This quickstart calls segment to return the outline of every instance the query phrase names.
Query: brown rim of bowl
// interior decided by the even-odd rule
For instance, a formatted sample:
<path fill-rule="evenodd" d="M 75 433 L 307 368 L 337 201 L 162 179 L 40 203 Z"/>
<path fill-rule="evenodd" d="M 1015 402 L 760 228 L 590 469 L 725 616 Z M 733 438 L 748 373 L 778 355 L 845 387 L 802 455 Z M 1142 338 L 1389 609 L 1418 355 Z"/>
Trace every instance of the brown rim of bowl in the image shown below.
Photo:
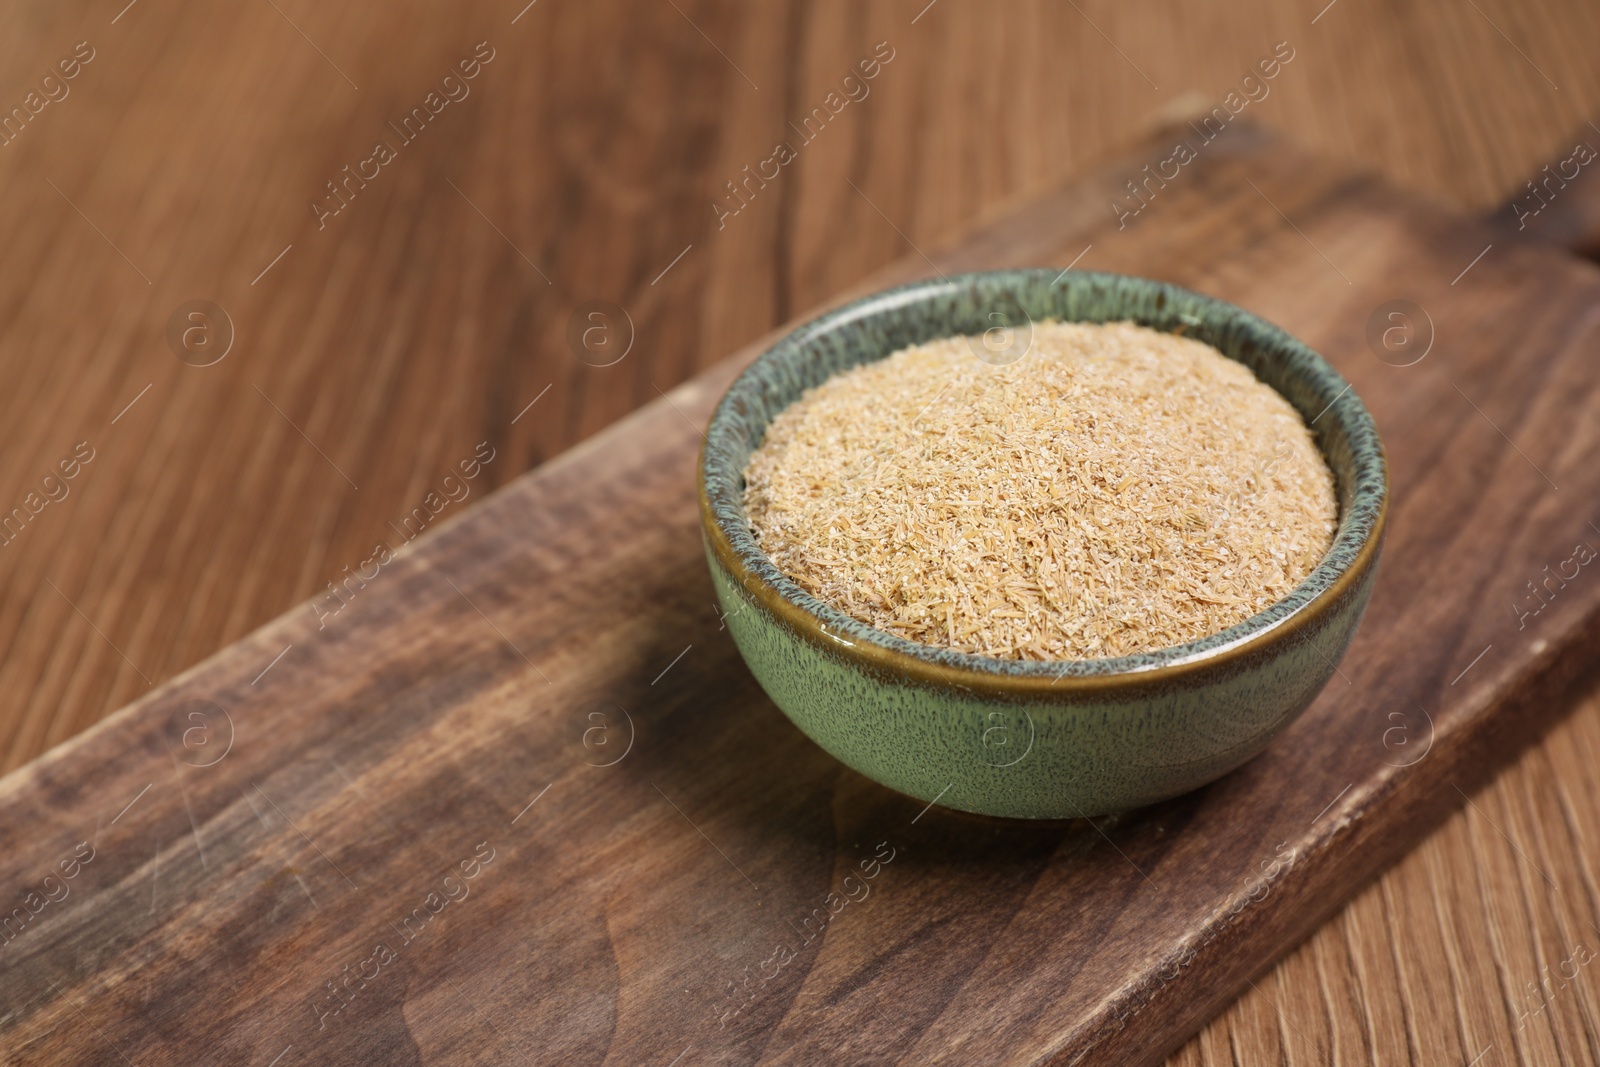
<path fill-rule="evenodd" d="M 928 686 L 980 688 L 1018 696 L 1063 695 L 1171 682 L 1246 658 L 1294 634 L 1342 599 L 1371 567 L 1386 530 L 1388 507 L 1388 473 L 1384 462 L 1384 493 L 1370 531 L 1352 561 L 1323 589 L 1294 614 L 1237 641 L 1177 662 L 1130 671 L 1062 676 L 1017 675 L 936 664 L 881 645 L 846 640 L 830 633 L 825 622 L 749 569 L 734 550 L 712 508 L 705 488 L 703 441 L 697 463 L 697 491 L 701 523 L 716 559 L 771 613 L 808 641 L 843 658 L 860 660 L 864 666 Z M 1038 661 L 1065 664 L 1082 660 Z M 937 651 L 939 646 L 923 645 Z"/>
<path fill-rule="evenodd" d="M 936 664 L 881 645 L 846 640 L 829 632 L 825 621 L 789 598 L 748 567 L 733 548 L 710 503 L 705 484 L 704 462 L 707 445 L 703 440 L 697 460 L 697 492 L 701 523 L 716 559 L 773 615 L 802 637 L 837 656 L 861 661 L 862 666 L 927 686 L 984 689 L 1015 696 L 1066 695 L 1126 687 L 1168 683 L 1246 658 L 1292 635 L 1342 600 L 1371 567 L 1386 529 L 1389 502 L 1387 461 L 1383 463 L 1384 489 L 1377 514 L 1354 559 L 1323 589 L 1294 614 L 1232 643 L 1197 653 L 1179 662 L 1134 670 L 1086 675 L 1019 675 Z M 1038 662 L 1068 664 L 1083 660 L 1055 660 Z M 940 646 L 922 645 L 934 651 Z"/>

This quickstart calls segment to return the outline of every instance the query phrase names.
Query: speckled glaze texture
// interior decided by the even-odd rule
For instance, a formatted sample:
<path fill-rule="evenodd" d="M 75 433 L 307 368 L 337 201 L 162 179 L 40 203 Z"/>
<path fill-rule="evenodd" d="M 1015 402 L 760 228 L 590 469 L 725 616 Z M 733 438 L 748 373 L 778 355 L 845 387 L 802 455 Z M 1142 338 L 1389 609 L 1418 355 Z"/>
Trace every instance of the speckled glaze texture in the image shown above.
<path fill-rule="evenodd" d="M 1374 580 L 1386 513 L 1387 471 L 1375 425 L 1347 382 L 1311 349 L 1276 327 L 1234 306 L 1161 282 L 1101 273 L 1024 270 L 962 275 L 895 288 L 840 308 L 797 329 L 759 357 L 733 384 L 713 414 L 700 462 L 700 502 L 708 562 L 729 629 L 756 679 L 798 727 L 840 760 L 883 784 L 926 801 L 990 815 L 1031 818 L 1071 818 L 1123 810 L 1166 799 L 1211 781 L 1253 757 L 1310 703 L 1335 669 L 1360 619 Z M 1184 645 L 1128 657 L 1055 662 L 1001 660 L 910 642 L 857 621 L 812 597 L 776 569 L 755 543 L 742 502 L 743 468 L 776 414 L 832 374 L 930 339 L 983 332 L 999 323 L 1018 329 L 1049 318 L 1088 322 L 1127 320 L 1200 339 L 1247 366 L 1302 412 L 1335 476 L 1341 516 L 1334 543 L 1318 567 L 1285 600 L 1225 631 Z"/>

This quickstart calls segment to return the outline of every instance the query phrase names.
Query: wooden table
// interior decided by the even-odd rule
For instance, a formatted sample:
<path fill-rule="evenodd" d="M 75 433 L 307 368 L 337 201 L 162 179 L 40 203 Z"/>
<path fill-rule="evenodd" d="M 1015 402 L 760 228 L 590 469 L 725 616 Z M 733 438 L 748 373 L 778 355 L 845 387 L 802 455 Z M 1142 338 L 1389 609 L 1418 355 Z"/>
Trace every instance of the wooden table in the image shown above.
<path fill-rule="evenodd" d="M 464 11 L 391 4 L 381 12 L 273 2 L 238 12 L 141 0 L 8 11 L 0 44 L 13 118 L 0 151 L 3 413 L 10 448 L 0 470 L 0 507 L 22 506 L 0 559 L 0 727 L 6 768 L 16 767 L 364 564 L 389 531 L 430 525 L 903 253 L 940 243 L 988 211 L 1103 157 L 1186 87 L 1219 99 L 1284 40 L 1294 53 L 1248 113 L 1329 154 L 1358 157 L 1397 181 L 1479 210 L 1513 193 L 1524 175 L 1570 156 L 1573 133 L 1600 102 L 1600 16 L 1575 4 L 1537 14 L 1504 3 L 1415 5 L 1402 14 L 1367 0 L 1299 10 L 1242 3 L 1138 10 L 1106 4 L 995 13 L 958 3 L 745 10 L 728 5 L 475 5 Z M 1195 1039 L 1178 1062 L 1445 1062 L 1462 1048 L 1464 988 L 1496 987 L 1513 1041 L 1483 1051 L 1480 1063 L 1594 1060 L 1600 1007 L 1587 970 L 1531 993 L 1580 947 L 1600 948 L 1594 914 L 1571 913 L 1543 879 L 1591 885 L 1600 804 L 1585 770 L 1600 750 L 1600 708 L 1588 704 Z M 805 145 L 772 181 L 756 177 L 789 123 L 812 116 Z"/>

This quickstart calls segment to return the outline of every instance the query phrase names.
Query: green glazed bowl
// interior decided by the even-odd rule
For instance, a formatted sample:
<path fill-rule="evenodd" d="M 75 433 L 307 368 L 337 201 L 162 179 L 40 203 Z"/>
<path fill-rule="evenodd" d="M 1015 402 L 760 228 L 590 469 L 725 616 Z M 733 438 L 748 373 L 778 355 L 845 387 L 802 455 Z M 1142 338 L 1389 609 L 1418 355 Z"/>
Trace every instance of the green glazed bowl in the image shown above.
<path fill-rule="evenodd" d="M 1043 819 L 1082 817 L 1139 807 L 1198 788 L 1246 762 L 1311 703 L 1342 657 L 1370 596 L 1385 523 L 1388 487 L 1385 457 L 1372 419 L 1344 379 L 1307 345 L 1240 308 L 1155 280 L 1099 273 L 1022 270 L 968 274 L 903 286 L 854 302 L 806 324 L 780 340 L 740 375 L 713 413 L 699 463 L 699 498 L 708 563 L 731 635 L 761 686 L 800 729 L 834 756 L 871 779 L 921 800 L 988 815 Z M 756 545 L 743 505 L 743 468 L 776 414 L 829 376 L 916 343 L 1005 327 L 1021 330 L 1047 318 L 1091 322 L 1131 320 L 1162 331 L 1183 331 L 1244 364 L 1301 412 L 1335 476 L 1341 519 L 1332 547 L 1313 572 L 1280 603 L 1220 633 L 1175 647 L 1126 657 L 1052 662 L 996 659 L 915 643 L 870 627 L 813 598 L 779 571 Z"/>

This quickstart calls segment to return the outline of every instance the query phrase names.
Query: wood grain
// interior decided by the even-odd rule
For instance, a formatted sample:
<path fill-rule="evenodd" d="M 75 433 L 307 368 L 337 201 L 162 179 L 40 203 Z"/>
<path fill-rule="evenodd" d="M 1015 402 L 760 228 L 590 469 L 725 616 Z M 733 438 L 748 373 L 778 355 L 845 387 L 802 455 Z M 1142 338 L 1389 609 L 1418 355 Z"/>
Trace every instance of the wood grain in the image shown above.
<path fill-rule="evenodd" d="M 895 4 L 681 5 L 692 22 L 660 4 L 539 4 L 510 24 L 520 5 L 386 5 L 384 12 L 289 3 L 226 11 L 167 0 L 0 6 L 0 64 L 9 108 L 82 39 L 99 50 L 62 100 L 0 154 L 0 345 L 3 506 L 17 503 L 81 439 L 101 450 L 70 493 L 0 558 L 0 766 L 16 767 L 293 605 L 358 563 L 482 439 L 499 448 L 468 503 L 908 249 L 931 248 L 975 217 L 1105 156 L 1151 109 L 1187 88 L 1217 100 L 1278 39 L 1293 41 L 1300 55 L 1253 114 L 1333 156 L 1354 160 L 1478 211 L 1566 152 L 1600 102 L 1600 21 L 1588 4 L 1346 0 L 1329 9 L 1255 2 L 1045 5 Z M 306 202 L 481 38 L 502 49 L 473 90 L 328 232 L 317 232 Z M 723 231 L 715 231 L 710 198 L 882 39 L 900 49 L 869 97 L 791 167 L 788 180 Z M 180 300 L 215 299 L 233 314 L 240 340 L 225 362 L 202 371 L 175 363 L 161 333 Z M 593 298 L 625 304 L 641 340 L 623 364 L 595 370 L 572 358 L 563 335 L 572 308 Z M 1483 961 L 1452 938 L 1504 940 L 1544 926 L 1535 912 L 1490 914 L 1464 903 L 1438 951 Z M 1348 1000 L 1318 1005 L 1315 981 L 1303 997 L 1275 996 L 1301 1029 L 1365 1026 Z M 1410 1041 L 1374 1046 L 1388 1063 L 1465 1023 L 1404 1008 Z M 1402 933 L 1394 950 L 1414 974 L 1441 974 L 1448 961 Z M 1558 848 L 1542 862 L 1559 878 L 1590 876 L 1591 850 Z M 1224 1018 L 1210 1034 L 1254 1063 L 1269 1055 Z M 1564 834 L 1506 786 L 1492 794 L 1529 826 Z M 1321 981 L 1355 988 L 1342 951 L 1318 956 Z M 1404 1003 L 1405 986 L 1374 985 L 1369 1011 Z M 1405 866 L 1387 881 L 1430 902 L 1433 882 L 1401 879 Z M 1475 871 L 1476 854 L 1457 846 L 1443 870 Z M 691 240 L 696 248 L 654 287 L 648 283 Z M 1492 968 L 1461 973 L 1466 984 L 1501 981 Z M 753 90 L 716 53 L 718 46 L 761 87 Z M 1515 882 L 1516 864 L 1488 876 Z M 522 252 L 553 278 L 547 288 Z M 1589 1054 L 1558 1042 L 1569 1061 Z"/>
<path fill-rule="evenodd" d="M 1600 258 L 1600 179 L 1595 174 L 1600 168 L 1600 128 L 1590 119 L 1575 130 L 1566 149 L 1528 174 L 1521 186 L 1514 188 L 1506 202 L 1489 216 L 1495 226 L 1516 239 L 1542 242 L 1567 249 L 1591 259 Z"/>
<path fill-rule="evenodd" d="M 1545 891 L 1552 883 L 1592 885 L 1599 803 L 1591 768 L 1600 749 L 1600 703 L 1592 695 L 1489 789 L 1361 894 L 1170 1061 L 1176 1067 L 1257 1062 L 1447 1062 L 1459 1050 L 1462 1062 L 1524 1064 L 1600 1062 L 1595 985 L 1587 967 L 1575 964 L 1600 946 L 1592 890 L 1576 894 Z M 1596 255 L 1597 181 L 1586 176 L 1564 188 L 1523 227 L 1514 201 L 1526 212 L 1533 205 L 1525 184 L 1485 219 L 1515 240 L 1543 241 Z M 1571 140 L 1599 144 L 1585 122 Z M 1527 177 L 1546 177 L 1541 165 Z M 1473 1048 L 1472 1036 L 1487 1035 Z"/>
<path fill-rule="evenodd" d="M 1590 664 L 1600 588 L 1574 577 L 1523 615 L 1465 608 L 1519 599 L 1522 585 L 1581 538 L 1600 474 L 1584 459 L 1600 433 L 1600 384 L 1587 364 L 1600 273 L 1554 252 L 1518 245 L 1478 264 L 1463 288 L 1447 280 L 1489 231 L 1235 124 L 1121 230 L 1103 205 L 1176 132 L 1024 206 L 928 263 L 915 256 L 870 282 L 1009 263 L 1063 263 L 1093 243 L 1109 266 L 1189 283 L 1259 310 L 1324 350 L 1364 395 L 1386 438 L 1396 490 L 1384 579 L 1337 681 L 1262 758 L 1200 793 L 1117 819 L 1032 827 L 930 810 L 845 772 L 786 724 L 742 669 L 711 604 L 691 496 L 697 426 L 749 349 L 415 542 L 332 600 L 311 601 L 0 784 L 0 879 L 40 887 L 7 947 L 6 1037 L 30 1059 L 185 1062 L 209 1053 L 252 1062 L 500 1062 L 517 1050 L 572 1060 L 836 1061 L 1151 1062 L 1173 1048 L 1346 896 L 1468 796 L 1557 713 Z M 1464 341 L 1407 368 L 1380 362 L 1359 325 L 1402 284 Z M 45 878 L 84 846 L 94 852 L 70 882 Z M 870 891 L 844 904 L 852 869 L 871 871 Z M 774 947 L 792 940 L 799 954 L 777 969 Z M 1524 346 L 1517 364 L 1500 358 L 1513 336 Z"/>

